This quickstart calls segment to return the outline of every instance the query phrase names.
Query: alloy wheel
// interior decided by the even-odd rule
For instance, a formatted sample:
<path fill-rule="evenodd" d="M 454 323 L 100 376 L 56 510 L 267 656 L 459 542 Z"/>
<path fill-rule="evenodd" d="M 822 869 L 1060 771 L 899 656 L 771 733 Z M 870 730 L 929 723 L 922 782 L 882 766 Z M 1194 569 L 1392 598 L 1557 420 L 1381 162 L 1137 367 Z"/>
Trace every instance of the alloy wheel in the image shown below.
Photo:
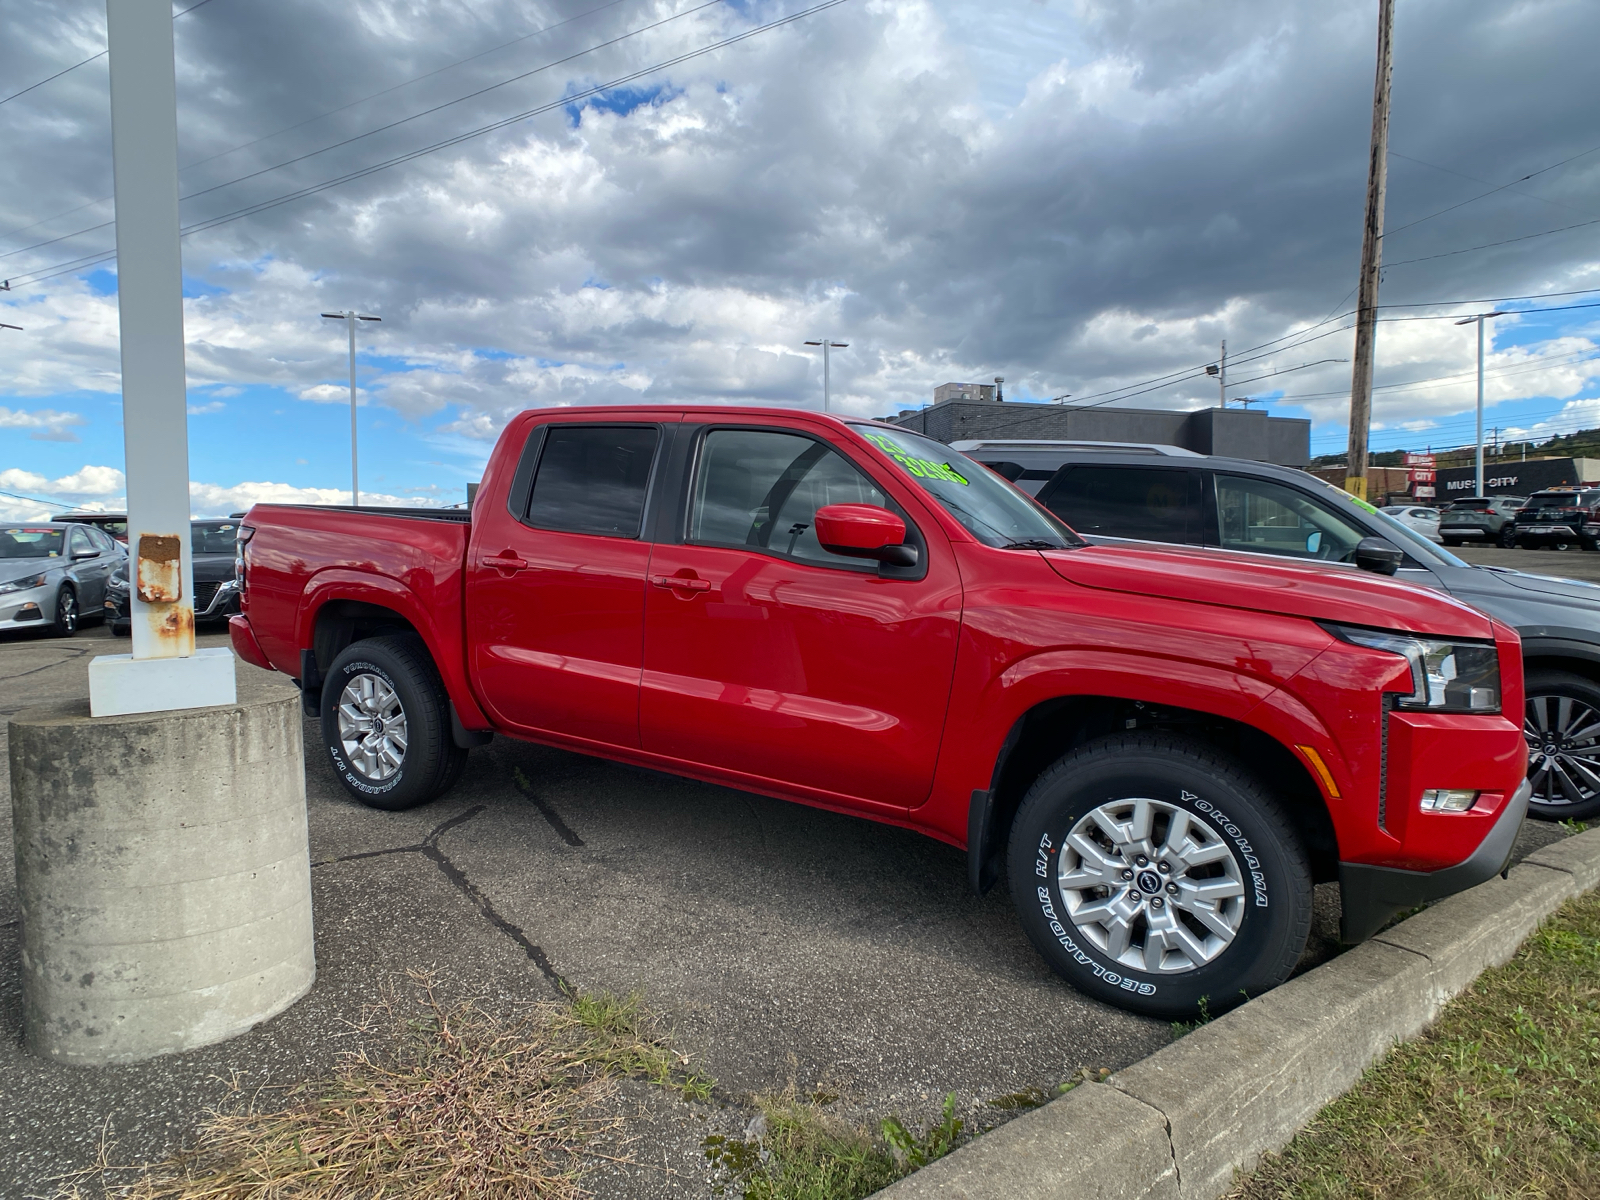
<path fill-rule="evenodd" d="M 1221 837 L 1183 808 L 1154 799 L 1130 798 L 1103 803 L 1079 820 L 1061 846 L 1058 881 L 1067 912 L 1075 927 L 1102 951 L 1126 966 L 1152 974 L 1176 974 L 1192 971 L 1211 962 L 1234 942 L 1246 910 L 1242 869 L 1232 849 Z"/>
<path fill-rule="evenodd" d="M 346 759 L 352 768 L 372 782 L 386 782 L 402 768 L 407 746 L 407 719 L 396 690 L 377 674 L 363 673 L 352 677 L 342 691 L 338 705 L 339 736 Z"/>
<path fill-rule="evenodd" d="M 1600 711 L 1576 697 L 1554 694 L 1530 695 L 1526 700 L 1524 732 L 1530 751 L 1529 777 L 1533 803 L 1551 806 L 1586 804 L 1600 796 Z"/>
<path fill-rule="evenodd" d="M 63 590 L 59 596 L 57 602 L 58 608 L 57 623 L 63 633 L 70 635 L 76 632 L 78 624 L 78 615 L 75 597 L 71 591 Z"/>

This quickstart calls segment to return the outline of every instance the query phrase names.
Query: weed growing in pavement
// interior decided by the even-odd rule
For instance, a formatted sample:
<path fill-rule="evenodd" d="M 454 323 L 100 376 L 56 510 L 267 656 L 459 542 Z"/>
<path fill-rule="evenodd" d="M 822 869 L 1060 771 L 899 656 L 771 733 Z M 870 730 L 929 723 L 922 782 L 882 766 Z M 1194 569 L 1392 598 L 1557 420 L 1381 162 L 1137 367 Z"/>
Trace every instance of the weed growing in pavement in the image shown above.
<path fill-rule="evenodd" d="M 1569 903 L 1532 935 L 1509 964 L 1489 971 L 1449 1005 L 1429 1033 L 1392 1051 L 1354 1090 L 1328 1107 L 1281 1155 L 1270 1156 L 1233 1192 L 1234 1199 L 1378 1197 L 1474 1200 L 1484 1197 L 1590 1198 L 1600 1194 L 1600 894 L 1592 892 Z"/>
<path fill-rule="evenodd" d="M 359 1197 L 431 1200 L 574 1200 L 586 1194 L 579 1183 L 589 1138 L 620 1123 L 605 1110 L 619 1076 L 638 1076 L 689 1095 L 704 1095 L 711 1082 L 689 1072 L 638 996 L 585 995 L 536 1005 L 505 1015 L 472 1001 L 442 1001 L 429 981 L 419 979 L 421 1007 L 414 1011 L 393 998 L 370 1017 L 366 1029 L 391 1028 L 397 1036 L 389 1053 L 352 1053 L 329 1078 L 296 1087 L 282 1108 L 217 1112 L 203 1125 L 194 1150 L 140 1172 L 132 1182 L 105 1187 L 108 1194 L 128 1200 L 338 1200 Z"/>
<path fill-rule="evenodd" d="M 1567 830 L 1571 834 L 1576 835 L 1587 831 L 1588 827 L 1586 822 L 1572 818 L 1568 818 L 1560 821 L 1560 825 Z"/>
<path fill-rule="evenodd" d="M 1191 1021 L 1175 1021 L 1171 1023 L 1171 1027 L 1173 1040 L 1177 1040 L 1196 1029 L 1211 1022 L 1214 1018 L 1209 1010 L 1209 997 L 1203 995 L 1198 1002 L 1198 1017 Z"/>
<path fill-rule="evenodd" d="M 955 1115 L 955 1093 L 947 1095 L 940 1120 L 922 1135 L 911 1132 L 898 1118 L 888 1118 L 880 1124 L 881 1139 L 846 1124 L 799 1097 L 792 1085 L 781 1094 L 758 1098 L 759 1112 L 742 1137 L 714 1135 L 703 1140 L 703 1148 L 716 1173 L 713 1191 L 718 1195 L 734 1194 L 746 1200 L 858 1200 L 952 1150 L 960 1141 L 964 1122 Z"/>

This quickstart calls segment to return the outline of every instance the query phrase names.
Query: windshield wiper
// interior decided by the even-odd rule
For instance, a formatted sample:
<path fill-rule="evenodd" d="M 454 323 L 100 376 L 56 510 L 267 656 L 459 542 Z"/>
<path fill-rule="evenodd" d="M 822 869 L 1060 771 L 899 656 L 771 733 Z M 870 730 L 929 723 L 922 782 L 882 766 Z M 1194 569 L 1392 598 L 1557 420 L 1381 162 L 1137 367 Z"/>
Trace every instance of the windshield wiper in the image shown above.
<path fill-rule="evenodd" d="M 1032 550 L 1061 549 L 1066 548 L 1065 543 L 1043 539 L 1021 539 L 1004 543 L 1000 548 L 1013 549 L 1028 549 Z"/>

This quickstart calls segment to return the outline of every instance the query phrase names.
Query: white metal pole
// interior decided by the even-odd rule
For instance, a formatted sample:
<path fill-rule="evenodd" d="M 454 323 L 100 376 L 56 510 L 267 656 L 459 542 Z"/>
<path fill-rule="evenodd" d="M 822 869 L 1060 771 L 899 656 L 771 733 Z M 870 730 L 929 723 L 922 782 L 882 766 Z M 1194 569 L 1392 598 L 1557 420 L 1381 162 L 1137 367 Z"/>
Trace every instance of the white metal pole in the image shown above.
<path fill-rule="evenodd" d="M 1484 496 L 1484 449 L 1483 426 L 1484 376 L 1484 316 L 1480 315 L 1477 320 L 1477 385 L 1476 418 L 1476 496 Z"/>
<path fill-rule="evenodd" d="M 357 442 L 357 392 L 355 330 L 357 315 L 353 309 L 346 313 L 349 337 L 349 357 L 351 424 L 352 496 L 352 506 L 359 506 Z"/>
<path fill-rule="evenodd" d="M 181 261 L 179 223 L 174 43 L 170 0 L 107 0 L 119 311 L 130 569 L 133 659 L 186 658 L 195 653 Z"/>

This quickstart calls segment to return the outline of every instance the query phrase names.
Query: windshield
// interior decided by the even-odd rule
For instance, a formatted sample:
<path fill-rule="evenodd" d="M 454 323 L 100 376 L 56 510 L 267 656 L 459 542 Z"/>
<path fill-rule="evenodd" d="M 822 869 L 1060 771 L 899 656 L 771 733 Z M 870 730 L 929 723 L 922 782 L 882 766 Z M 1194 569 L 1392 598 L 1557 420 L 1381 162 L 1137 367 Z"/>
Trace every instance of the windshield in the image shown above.
<path fill-rule="evenodd" d="M 192 553 L 199 555 L 209 554 L 232 556 L 235 552 L 235 542 L 238 525 L 234 522 L 203 522 L 192 525 L 191 539 Z"/>
<path fill-rule="evenodd" d="M 62 529 L 46 527 L 14 527 L 0 530 L 0 559 L 40 559 L 58 557 L 62 554 L 65 533 Z"/>
<path fill-rule="evenodd" d="M 886 455 L 983 544 L 998 548 L 1053 549 L 1086 544 L 1066 526 L 990 470 L 941 443 L 916 434 L 857 425 L 854 429 Z"/>

